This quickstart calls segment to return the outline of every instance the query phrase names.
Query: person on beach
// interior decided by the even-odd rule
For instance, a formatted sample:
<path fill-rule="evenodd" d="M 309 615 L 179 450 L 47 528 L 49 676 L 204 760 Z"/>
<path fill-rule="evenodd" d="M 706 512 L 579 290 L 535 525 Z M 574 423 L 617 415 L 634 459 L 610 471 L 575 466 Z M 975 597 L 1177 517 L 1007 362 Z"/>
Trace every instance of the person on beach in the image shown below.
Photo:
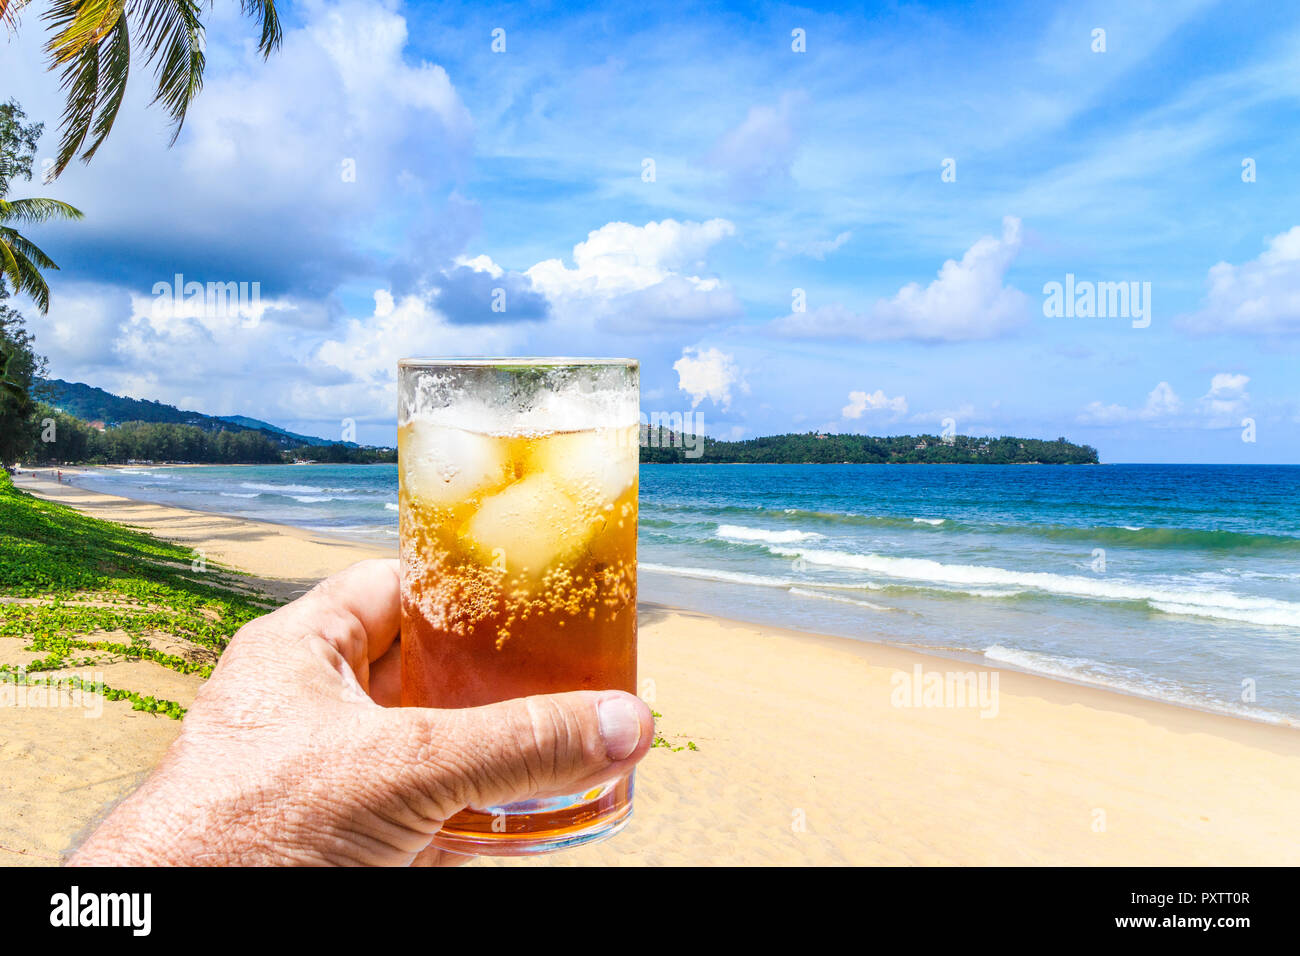
<path fill-rule="evenodd" d="M 150 777 L 109 815 L 69 860 L 69 865 L 455 865 L 471 858 L 429 846 L 444 820 L 462 809 L 578 792 L 626 774 L 649 751 L 655 731 L 648 706 L 634 695 L 617 691 L 584 691 L 516 699 L 459 711 L 400 707 L 399 581 L 397 560 L 369 560 L 325 580 L 301 598 L 245 625 L 234 637 L 186 716 L 181 732 Z"/>

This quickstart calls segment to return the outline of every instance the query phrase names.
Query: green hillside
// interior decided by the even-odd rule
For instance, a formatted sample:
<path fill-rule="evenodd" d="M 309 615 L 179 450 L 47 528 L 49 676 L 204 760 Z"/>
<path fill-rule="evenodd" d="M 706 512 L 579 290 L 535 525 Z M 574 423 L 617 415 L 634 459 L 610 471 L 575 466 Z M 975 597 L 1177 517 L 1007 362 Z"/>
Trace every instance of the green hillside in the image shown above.
<path fill-rule="evenodd" d="M 43 379 L 34 383 L 34 397 L 67 414 L 87 422 L 100 421 L 111 428 L 128 422 L 161 423 L 194 426 L 206 432 L 251 431 L 263 434 L 281 448 L 343 444 L 354 447 L 356 443 L 337 443 L 318 437 L 293 433 L 263 421 L 242 416 L 218 417 L 181 409 L 155 401 L 121 397 L 99 388 L 80 383 Z"/>

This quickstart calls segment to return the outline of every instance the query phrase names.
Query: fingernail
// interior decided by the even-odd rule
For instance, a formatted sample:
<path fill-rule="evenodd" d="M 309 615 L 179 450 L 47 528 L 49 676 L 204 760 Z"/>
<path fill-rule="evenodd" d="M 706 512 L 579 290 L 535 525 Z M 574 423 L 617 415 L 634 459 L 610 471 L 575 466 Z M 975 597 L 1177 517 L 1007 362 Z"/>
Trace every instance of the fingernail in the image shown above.
<path fill-rule="evenodd" d="M 624 697 L 612 697 L 601 700 L 598 706 L 599 727 L 609 758 L 616 761 L 625 759 L 637 748 L 641 734 L 641 724 L 637 710 L 633 703 Z"/>

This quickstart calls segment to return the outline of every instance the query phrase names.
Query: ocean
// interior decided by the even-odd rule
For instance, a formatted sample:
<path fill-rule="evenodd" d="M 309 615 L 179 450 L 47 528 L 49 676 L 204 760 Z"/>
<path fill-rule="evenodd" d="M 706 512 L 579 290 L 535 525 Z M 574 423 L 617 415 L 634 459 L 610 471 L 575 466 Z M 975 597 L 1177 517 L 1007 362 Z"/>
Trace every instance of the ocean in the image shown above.
<path fill-rule="evenodd" d="M 1300 466 L 1132 465 L 1093 466 L 649 465 L 641 466 L 640 599 L 750 621 L 903 645 L 1271 722 L 1300 725 Z M 184 507 L 288 524 L 396 546 L 397 469 L 393 464 L 94 469 L 76 480 L 90 489 Z"/>

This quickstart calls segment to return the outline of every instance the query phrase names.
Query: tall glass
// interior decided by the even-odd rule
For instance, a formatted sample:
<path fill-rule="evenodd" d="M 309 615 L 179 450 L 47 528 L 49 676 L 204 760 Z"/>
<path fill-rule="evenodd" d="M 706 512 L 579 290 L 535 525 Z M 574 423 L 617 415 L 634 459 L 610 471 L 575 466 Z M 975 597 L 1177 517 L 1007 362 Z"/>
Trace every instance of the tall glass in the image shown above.
<path fill-rule="evenodd" d="M 402 705 L 460 709 L 528 695 L 579 690 L 636 690 L 636 566 L 639 411 L 639 363 L 624 359 L 484 359 L 409 359 L 399 362 L 399 425 Z M 548 851 L 608 837 L 623 827 L 632 813 L 632 774 L 585 792 L 500 806 L 468 808 L 447 821 L 433 843 L 465 854 L 514 855 Z"/>

